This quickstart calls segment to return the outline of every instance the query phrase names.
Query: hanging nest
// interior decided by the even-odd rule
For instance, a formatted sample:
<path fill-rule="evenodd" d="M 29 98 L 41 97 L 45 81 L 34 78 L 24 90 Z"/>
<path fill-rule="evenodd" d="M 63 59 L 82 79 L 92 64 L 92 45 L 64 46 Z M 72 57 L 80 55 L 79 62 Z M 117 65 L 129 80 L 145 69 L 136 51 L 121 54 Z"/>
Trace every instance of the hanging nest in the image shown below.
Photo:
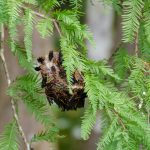
<path fill-rule="evenodd" d="M 74 72 L 73 77 L 72 89 L 72 93 L 69 92 L 68 86 L 66 78 L 66 74 L 64 69 L 62 65 L 62 58 L 59 52 L 56 52 L 50 51 L 49 55 L 46 57 L 39 57 L 37 60 L 39 64 L 39 66 L 35 68 L 36 71 L 40 71 L 42 78 L 42 85 L 41 83 L 42 88 L 45 88 L 45 93 L 47 97 L 49 103 L 52 104 L 53 104 L 54 101 L 63 111 L 67 110 L 75 110 L 78 108 L 84 107 L 85 97 L 86 99 L 86 94 L 84 91 L 84 82 L 82 74 L 77 70 Z"/>

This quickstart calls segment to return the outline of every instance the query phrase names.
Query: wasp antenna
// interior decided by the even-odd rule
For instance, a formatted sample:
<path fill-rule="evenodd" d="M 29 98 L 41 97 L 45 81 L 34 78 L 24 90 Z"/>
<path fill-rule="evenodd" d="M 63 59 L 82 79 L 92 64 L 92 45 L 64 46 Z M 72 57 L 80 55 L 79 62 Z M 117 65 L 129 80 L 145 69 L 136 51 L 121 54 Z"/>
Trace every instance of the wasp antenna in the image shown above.
<path fill-rule="evenodd" d="M 62 54 L 60 50 L 59 55 L 59 65 L 63 64 L 62 63 Z"/>
<path fill-rule="evenodd" d="M 49 54 L 49 61 L 51 61 L 53 57 L 53 51 L 50 51 Z"/>

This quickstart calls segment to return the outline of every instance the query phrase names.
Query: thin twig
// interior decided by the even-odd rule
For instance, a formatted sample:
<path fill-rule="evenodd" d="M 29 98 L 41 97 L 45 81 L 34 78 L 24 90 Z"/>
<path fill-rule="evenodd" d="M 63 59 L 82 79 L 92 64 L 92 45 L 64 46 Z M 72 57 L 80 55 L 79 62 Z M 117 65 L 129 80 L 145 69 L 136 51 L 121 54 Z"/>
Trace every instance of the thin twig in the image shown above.
<path fill-rule="evenodd" d="M 122 120 L 119 116 L 118 111 L 117 113 L 114 109 L 114 113 L 118 118 L 119 123 L 120 123 L 124 130 L 126 130 L 126 128 Z"/>
<path fill-rule="evenodd" d="M 58 22 L 54 19 L 52 19 L 52 21 L 56 29 L 60 36 L 62 36 L 62 34 L 59 27 Z M 43 14 L 40 13 L 36 11 L 32 10 L 32 13 L 39 17 L 47 19 L 45 18 L 49 18 Z M 22 9 L 29 9 L 29 8 L 25 6 L 21 6 Z"/>
<path fill-rule="evenodd" d="M 47 18 L 45 15 L 38 12 L 32 10 L 32 13 L 42 18 L 46 18 L 45 19 Z M 31 8 L 21 5 L 23 6 L 19 6 L 23 9 L 26 10 L 26 9 L 30 9 Z"/>
<path fill-rule="evenodd" d="M 135 56 L 139 57 L 138 56 L 138 50 L 139 52 L 138 47 L 138 31 L 136 32 L 135 43 Z"/>
<path fill-rule="evenodd" d="M 4 53 L 4 37 L 5 39 L 4 31 L 4 27 L 5 26 L 1 25 L 1 45 L 0 56 L 2 60 L 2 64 L 3 62 L 5 72 L 8 85 L 8 87 L 11 83 L 11 81 L 8 69 L 5 58 Z M 16 107 L 15 105 L 15 101 L 12 99 L 10 99 L 12 109 L 14 118 L 16 121 L 18 128 L 20 134 L 26 146 L 27 150 L 30 150 L 30 146 L 29 143 L 28 143 L 25 135 L 21 125 L 19 121 L 19 119 L 17 113 Z"/>
<path fill-rule="evenodd" d="M 148 126 L 150 123 L 150 110 L 148 108 L 147 112 L 148 114 L 147 118 L 148 116 L 147 120 L 148 118 Z"/>
<path fill-rule="evenodd" d="M 62 36 L 61 32 L 58 25 L 57 21 L 54 19 L 53 24 L 54 22 L 54 25 L 60 36 Z"/>

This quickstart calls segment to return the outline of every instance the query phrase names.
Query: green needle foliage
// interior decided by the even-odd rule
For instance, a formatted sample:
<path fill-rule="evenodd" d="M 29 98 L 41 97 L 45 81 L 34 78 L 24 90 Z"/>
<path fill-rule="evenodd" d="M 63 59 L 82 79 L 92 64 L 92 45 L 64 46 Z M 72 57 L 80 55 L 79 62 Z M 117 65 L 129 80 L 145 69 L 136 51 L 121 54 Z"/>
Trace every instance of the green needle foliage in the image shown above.
<path fill-rule="evenodd" d="M 119 49 L 116 53 L 114 59 L 114 69 L 115 71 L 121 79 L 125 79 L 125 78 L 127 74 L 128 67 L 129 65 L 130 59 L 128 55 L 127 50 L 123 48 L 119 48 Z"/>
<path fill-rule="evenodd" d="M 32 47 L 32 37 L 33 23 L 33 18 L 32 11 L 30 9 L 26 9 L 25 11 L 24 22 L 24 34 L 25 32 L 24 40 L 25 48 L 27 52 L 27 60 L 30 62 L 32 59 L 32 51 L 31 53 Z"/>
<path fill-rule="evenodd" d="M 39 133 L 33 137 L 31 141 L 33 142 L 42 141 L 56 142 L 56 141 L 58 137 L 58 130 L 59 132 L 58 128 L 52 127 L 54 128 L 52 128 L 49 130 L 43 131 L 40 133 Z"/>
<path fill-rule="evenodd" d="M 117 48 L 115 53 L 112 57 L 112 62 L 106 61 L 97 61 L 89 60 L 86 56 L 87 47 L 84 41 L 88 40 L 93 43 L 92 35 L 89 31 L 88 26 L 80 23 L 81 9 L 84 1 L 79 0 L 62 1 L 54 0 L 0 0 L 0 25 L 3 25 L 8 28 L 9 34 L 9 45 L 12 52 L 17 59 L 21 67 L 25 69 L 27 72 L 24 76 L 18 77 L 16 79 L 10 86 L 7 93 L 18 103 L 18 101 L 23 101 L 26 106 L 28 111 L 35 116 L 36 120 L 42 123 L 45 127 L 43 131 L 35 134 L 31 141 L 32 142 L 42 141 L 55 142 L 59 137 L 59 130 L 55 123 L 55 118 L 50 113 L 50 108 L 45 97 L 44 92 L 40 85 L 41 81 L 40 77 L 36 74 L 33 68 L 32 39 L 33 26 L 35 26 L 42 38 L 53 36 L 56 31 L 60 35 L 59 44 L 63 59 L 63 65 L 65 69 L 69 88 L 71 93 L 72 75 L 76 69 L 82 72 L 84 76 L 85 90 L 87 94 L 87 104 L 84 115 L 82 118 L 81 131 L 81 136 L 85 141 L 89 138 L 96 121 L 98 112 L 102 112 L 101 121 L 102 134 L 97 144 L 97 150 L 137 150 L 141 147 L 145 150 L 150 150 L 150 92 L 150 18 L 150 0 L 127 0 L 123 1 L 117 0 L 103 0 L 106 6 L 112 5 L 117 14 L 122 16 L 122 32 L 123 30 L 122 44 Z M 13 123 L 9 124 L 0 138 L 0 149 L 16 150 L 18 146 L 17 135 L 18 137 L 18 128 L 14 120 Z M 18 38 L 18 25 L 24 26 L 24 44 L 21 45 Z M 129 56 L 128 52 L 123 43 L 134 44 L 133 50 L 135 54 Z M 60 7 L 65 3 L 69 4 L 67 9 Z"/>
<path fill-rule="evenodd" d="M 10 122 L 12 123 L 7 124 L 7 126 L 5 128 L 4 132 L 1 134 L 0 139 L 0 149 L 3 150 L 17 150 L 18 148 L 19 143 L 18 142 L 18 131 L 17 126 L 15 121 Z"/>
<path fill-rule="evenodd" d="M 43 18 L 45 19 L 41 19 L 37 26 L 37 28 L 42 38 L 45 38 L 51 35 L 52 35 L 53 31 L 53 23 L 51 19 L 49 18 Z"/>
<path fill-rule="evenodd" d="M 123 4 L 124 10 L 124 14 L 122 15 L 123 19 L 122 26 L 123 24 L 123 38 L 124 42 L 133 42 L 135 34 L 135 31 L 136 33 L 139 27 L 139 20 L 141 17 L 142 13 L 142 9 L 144 4 L 142 0 L 126 0 L 128 1 L 124 1 Z"/>
<path fill-rule="evenodd" d="M 81 137 L 85 140 L 87 140 L 88 139 L 94 124 L 96 120 L 96 115 L 92 113 L 92 108 L 91 110 L 90 105 L 86 110 L 82 119 L 81 133 Z M 85 126 L 85 124 L 88 124 L 88 126 Z"/>

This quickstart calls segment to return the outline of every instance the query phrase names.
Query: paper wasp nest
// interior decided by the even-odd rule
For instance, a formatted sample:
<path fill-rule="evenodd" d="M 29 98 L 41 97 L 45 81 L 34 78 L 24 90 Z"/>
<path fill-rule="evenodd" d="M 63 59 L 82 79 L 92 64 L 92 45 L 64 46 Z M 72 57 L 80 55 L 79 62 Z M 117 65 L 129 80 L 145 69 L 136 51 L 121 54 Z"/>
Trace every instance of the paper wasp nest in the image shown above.
<path fill-rule="evenodd" d="M 86 93 L 84 93 L 84 83 L 82 74 L 78 71 L 76 70 L 73 75 L 72 92 L 72 94 L 69 93 L 68 87 L 66 79 L 66 74 L 64 69 L 62 65 L 62 58 L 59 52 L 56 52 L 50 51 L 49 56 L 45 57 L 41 57 L 37 59 L 39 66 L 35 68 L 35 70 L 40 72 L 42 77 L 42 88 L 45 88 L 45 93 L 50 104 L 52 104 L 54 101 L 63 111 L 68 110 L 75 110 L 78 108 L 84 107 L 84 103 L 86 95 Z"/>

